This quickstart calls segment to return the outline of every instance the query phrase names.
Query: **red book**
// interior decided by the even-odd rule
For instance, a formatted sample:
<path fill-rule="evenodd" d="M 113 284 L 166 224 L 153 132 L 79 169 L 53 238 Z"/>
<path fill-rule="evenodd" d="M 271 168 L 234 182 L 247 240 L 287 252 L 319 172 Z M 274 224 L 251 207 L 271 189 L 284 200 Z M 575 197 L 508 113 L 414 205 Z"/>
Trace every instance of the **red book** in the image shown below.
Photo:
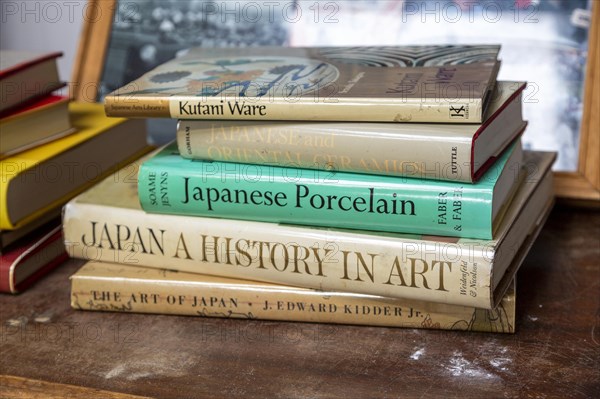
<path fill-rule="evenodd" d="M 63 243 L 61 225 L 51 227 L 22 240 L 10 250 L 4 251 L 0 256 L 0 292 L 10 293 L 14 294 L 23 291 L 40 278 L 69 258 Z"/>
<path fill-rule="evenodd" d="M 41 53 L 7 50 L 2 50 L 0 53 L 0 114 L 3 114 L 34 99 L 42 97 L 64 86 L 64 84 L 60 81 L 56 59 L 63 54 L 59 52 L 51 53 Z"/>
<path fill-rule="evenodd" d="M 69 98 L 65 96 L 55 95 L 50 94 L 35 100 L 36 101 L 31 101 L 18 108 L 14 108 L 8 112 L 3 113 L 1 118 L 2 122 L 10 120 L 14 118 L 18 118 L 33 115 L 40 110 L 61 104 L 69 101 Z"/>

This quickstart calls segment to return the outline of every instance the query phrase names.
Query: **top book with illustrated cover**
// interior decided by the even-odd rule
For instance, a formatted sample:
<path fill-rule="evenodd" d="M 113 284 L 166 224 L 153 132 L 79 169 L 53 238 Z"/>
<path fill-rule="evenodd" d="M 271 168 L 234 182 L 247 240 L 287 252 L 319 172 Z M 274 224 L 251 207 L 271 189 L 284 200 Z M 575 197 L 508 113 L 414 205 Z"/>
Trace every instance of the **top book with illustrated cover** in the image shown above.
<path fill-rule="evenodd" d="M 107 116 L 194 119 L 309 120 L 340 121 L 474 123 L 481 123 L 500 65 L 498 58 L 500 45 L 445 45 L 440 46 L 350 47 L 296 48 L 268 47 L 211 49 L 194 47 L 181 57 L 167 62 L 107 96 L 105 100 Z"/>

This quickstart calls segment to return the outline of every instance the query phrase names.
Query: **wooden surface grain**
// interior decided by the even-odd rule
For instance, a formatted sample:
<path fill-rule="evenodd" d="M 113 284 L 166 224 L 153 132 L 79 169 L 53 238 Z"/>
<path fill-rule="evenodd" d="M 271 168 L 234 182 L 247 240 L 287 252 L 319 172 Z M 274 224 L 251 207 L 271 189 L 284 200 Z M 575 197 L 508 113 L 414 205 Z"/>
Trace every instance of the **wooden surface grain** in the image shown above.
<path fill-rule="evenodd" d="M 110 392 L 102 390 L 48 382 L 26 378 L 10 376 L 0 376 L 0 398 L 31 399 L 31 398 L 50 399 L 62 399 L 66 398 L 73 399 L 143 399 L 144 397 Z"/>
<path fill-rule="evenodd" d="M 573 398 L 600 397 L 600 213 L 595 210 L 555 209 L 519 273 L 517 300 L 517 334 L 509 335 L 294 323 L 74 311 L 69 306 L 69 277 L 81 263 L 72 260 L 20 296 L 0 296 L 1 343 L 0 372 L 6 375 L 108 391 L 163 398 L 240 397 L 304 398 L 357 397 L 444 397 L 451 398 L 540 397 Z M 15 386 L 5 387 L 10 378 L 0 379 L 0 393 L 17 392 Z"/>

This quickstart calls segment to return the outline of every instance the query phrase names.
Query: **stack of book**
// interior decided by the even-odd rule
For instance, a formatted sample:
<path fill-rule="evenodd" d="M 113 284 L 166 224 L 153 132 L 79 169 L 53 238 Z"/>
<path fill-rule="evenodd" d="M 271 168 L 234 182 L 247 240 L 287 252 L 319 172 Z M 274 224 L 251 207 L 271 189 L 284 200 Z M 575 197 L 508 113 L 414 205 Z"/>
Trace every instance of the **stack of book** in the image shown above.
<path fill-rule="evenodd" d="M 69 103 L 69 99 L 52 93 L 65 85 L 60 81 L 56 62 L 61 53 L 42 54 L 17 51 L 1 51 L 0 84 L 1 89 L 0 114 L 0 292 L 18 293 L 68 258 L 64 248 L 60 224 L 60 210 L 66 202 L 98 181 L 147 152 L 145 127 L 142 121 L 128 121 L 122 118 L 107 118 L 100 104 Z M 115 141 L 124 145 L 114 146 Z"/>
<path fill-rule="evenodd" d="M 521 113 L 524 82 L 497 82 L 499 46 L 429 46 L 421 47 L 197 49 L 163 65 L 105 98 L 108 116 L 180 118 L 176 141 L 69 202 L 64 211 L 64 238 L 72 256 L 91 260 L 72 277 L 72 307 L 82 309 L 467 330 L 513 332 L 515 319 L 515 275 L 552 206 L 552 154 L 523 151 L 520 136 L 526 127 Z"/>

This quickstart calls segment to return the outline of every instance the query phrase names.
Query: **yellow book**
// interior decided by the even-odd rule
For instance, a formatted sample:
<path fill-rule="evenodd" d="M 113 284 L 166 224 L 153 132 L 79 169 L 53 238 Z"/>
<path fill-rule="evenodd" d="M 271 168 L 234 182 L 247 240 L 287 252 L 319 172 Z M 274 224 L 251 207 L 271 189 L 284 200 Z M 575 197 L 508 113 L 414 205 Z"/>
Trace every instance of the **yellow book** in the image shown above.
<path fill-rule="evenodd" d="M 0 230 L 11 230 L 22 226 L 42 216 L 48 211 L 59 206 L 118 168 L 148 151 L 144 121 L 119 118 L 106 118 L 102 104 L 79 103 L 73 102 L 69 107 L 72 125 L 79 131 L 74 134 L 4 159 L 0 161 Z"/>

